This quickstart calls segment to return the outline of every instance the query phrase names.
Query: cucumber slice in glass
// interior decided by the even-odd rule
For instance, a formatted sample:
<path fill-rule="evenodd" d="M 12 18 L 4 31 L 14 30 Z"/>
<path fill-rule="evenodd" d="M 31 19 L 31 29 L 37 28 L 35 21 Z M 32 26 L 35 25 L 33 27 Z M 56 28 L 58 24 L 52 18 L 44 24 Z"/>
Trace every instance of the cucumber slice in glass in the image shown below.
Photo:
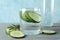
<path fill-rule="evenodd" d="M 27 13 L 22 13 L 22 11 L 20 11 L 20 18 L 25 21 L 29 22 L 29 18 L 28 20 L 27 17 L 24 15 Z"/>
<path fill-rule="evenodd" d="M 29 19 L 30 22 L 34 22 L 35 21 L 30 18 L 28 13 L 31 11 L 26 11 L 25 14 L 27 15 L 25 15 L 27 19 Z"/>
<path fill-rule="evenodd" d="M 26 11 L 26 18 L 27 16 L 30 21 L 36 23 L 34 22 L 39 23 L 41 20 L 41 16 L 33 11 Z"/>
<path fill-rule="evenodd" d="M 13 37 L 17 38 L 24 37 L 24 34 L 20 31 L 12 31 L 11 33 L 10 31 L 10 36 Z"/>

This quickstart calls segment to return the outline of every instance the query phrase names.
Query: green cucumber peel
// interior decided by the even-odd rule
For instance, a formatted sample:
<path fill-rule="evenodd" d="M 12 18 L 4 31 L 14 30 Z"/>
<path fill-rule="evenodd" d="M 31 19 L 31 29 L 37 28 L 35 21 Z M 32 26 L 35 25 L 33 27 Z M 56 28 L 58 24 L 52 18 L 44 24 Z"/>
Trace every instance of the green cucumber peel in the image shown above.
<path fill-rule="evenodd" d="M 20 18 L 25 21 L 28 22 L 29 22 L 29 18 L 28 20 L 25 16 L 25 13 L 22 13 L 22 11 L 20 11 Z"/>
<path fill-rule="evenodd" d="M 36 16 L 37 15 L 40 19 L 40 15 L 36 13 L 33 11 L 26 11 L 26 16 L 29 20 L 30 22 L 35 23 L 39 23 L 40 21 L 39 20 L 37 21 L 36 22 L 37 18 L 36 20 L 37 16 L 34 21 L 33 17 L 34 19 L 34 16 L 32 15 L 31 17 L 31 14 L 33 14 Z"/>

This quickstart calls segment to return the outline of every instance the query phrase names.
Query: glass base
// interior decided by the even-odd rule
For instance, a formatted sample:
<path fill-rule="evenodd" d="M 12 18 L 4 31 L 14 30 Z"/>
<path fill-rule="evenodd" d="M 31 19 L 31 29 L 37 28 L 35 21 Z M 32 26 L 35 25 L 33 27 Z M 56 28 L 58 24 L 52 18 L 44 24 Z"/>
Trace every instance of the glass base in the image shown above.
<path fill-rule="evenodd" d="M 39 30 L 24 30 L 25 35 L 37 35 L 41 33 L 43 33 Z"/>

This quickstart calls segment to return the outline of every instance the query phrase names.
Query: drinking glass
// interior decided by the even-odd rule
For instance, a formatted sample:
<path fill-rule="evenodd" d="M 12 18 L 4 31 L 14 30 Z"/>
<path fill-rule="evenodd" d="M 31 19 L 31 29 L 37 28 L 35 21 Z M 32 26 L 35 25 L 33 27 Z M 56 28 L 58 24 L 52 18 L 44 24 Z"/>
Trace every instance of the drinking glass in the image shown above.
<path fill-rule="evenodd" d="M 31 8 L 33 9 L 29 8 L 22 8 L 20 11 L 20 28 L 24 33 L 26 35 L 35 35 L 41 33 L 40 27 L 41 28 L 40 26 L 41 20 L 41 15 L 40 8 Z"/>

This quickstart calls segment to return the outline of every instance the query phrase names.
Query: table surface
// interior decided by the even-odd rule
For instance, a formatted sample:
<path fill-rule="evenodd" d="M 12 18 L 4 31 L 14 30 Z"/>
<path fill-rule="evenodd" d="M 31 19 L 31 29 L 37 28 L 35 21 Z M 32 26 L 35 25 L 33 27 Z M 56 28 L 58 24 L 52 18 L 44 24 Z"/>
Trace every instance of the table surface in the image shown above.
<path fill-rule="evenodd" d="M 53 27 L 51 28 L 57 32 L 57 34 L 53 35 L 48 35 L 42 34 L 38 35 L 34 35 L 30 36 L 32 35 L 28 36 L 27 36 L 24 38 L 17 39 L 13 38 L 6 34 L 5 29 L 12 24 L 0 24 L 0 40 L 60 40 L 60 27 Z"/>

